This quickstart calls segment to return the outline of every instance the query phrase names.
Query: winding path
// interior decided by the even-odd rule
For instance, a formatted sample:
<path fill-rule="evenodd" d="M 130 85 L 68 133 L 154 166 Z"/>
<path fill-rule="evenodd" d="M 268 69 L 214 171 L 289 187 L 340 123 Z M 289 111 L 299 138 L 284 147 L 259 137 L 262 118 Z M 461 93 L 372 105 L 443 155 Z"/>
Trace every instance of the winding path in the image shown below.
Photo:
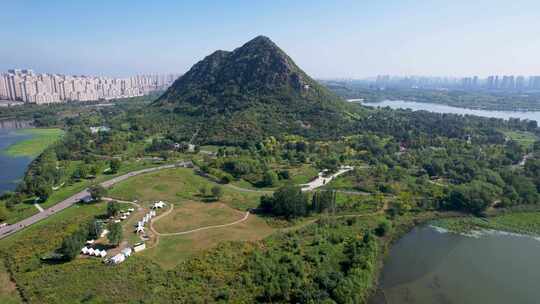
<path fill-rule="evenodd" d="M 87 188 L 58 203 L 53 206 L 16 223 L 0 228 L 0 240 L 21 230 L 46 218 L 79 202 L 84 198 L 91 196 Z M 178 163 L 172 164 L 149 168 L 139 170 L 130 172 L 100 183 L 104 188 L 109 188 L 114 185 L 131 177 L 146 173 L 178 167 L 183 167 L 189 164 L 188 162 L 180 162 Z"/>

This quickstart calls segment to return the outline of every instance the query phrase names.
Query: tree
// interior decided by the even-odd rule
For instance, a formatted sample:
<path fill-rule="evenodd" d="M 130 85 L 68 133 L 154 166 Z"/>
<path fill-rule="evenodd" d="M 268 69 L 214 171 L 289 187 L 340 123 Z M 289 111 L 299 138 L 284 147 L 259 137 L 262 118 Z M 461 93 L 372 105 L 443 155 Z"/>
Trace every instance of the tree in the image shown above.
<path fill-rule="evenodd" d="M 102 199 L 101 198 L 105 196 L 107 192 L 106 190 L 103 186 L 99 185 L 92 185 L 94 186 L 90 187 L 89 192 L 91 196 L 94 201 L 98 201 Z"/>
<path fill-rule="evenodd" d="M 107 205 L 107 216 L 111 217 L 112 216 L 116 216 L 120 211 L 120 205 L 115 201 L 109 201 Z"/>
<path fill-rule="evenodd" d="M 101 234 L 103 229 L 103 225 L 101 221 L 97 220 L 94 220 L 90 222 L 89 227 L 89 238 L 95 239 L 99 238 Z"/>
<path fill-rule="evenodd" d="M 261 197 L 259 208 L 265 212 L 270 213 L 276 216 L 283 216 L 288 219 L 307 215 L 308 196 L 302 192 L 299 187 L 292 185 L 287 185 L 280 188 L 274 193 L 272 197 L 266 196 Z"/>
<path fill-rule="evenodd" d="M 213 196 L 218 200 L 222 197 L 223 193 L 223 191 L 222 187 L 215 185 L 217 186 L 212 187 L 211 191 Z"/>
<path fill-rule="evenodd" d="M 123 237 L 123 232 L 120 223 L 114 223 L 110 225 L 109 230 L 110 230 L 108 235 L 107 236 L 108 239 L 110 243 L 114 245 L 118 245 L 122 239 Z"/>
<path fill-rule="evenodd" d="M 200 195 L 204 197 L 207 195 L 207 189 L 206 185 L 202 185 L 201 187 L 200 185 L 199 191 Z"/>
<path fill-rule="evenodd" d="M 264 186 L 273 186 L 277 184 L 279 180 L 279 179 L 277 175 L 274 171 L 270 170 L 269 170 L 265 172 L 263 178 L 263 182 Z"/>
<path fill-rule="evenodd" d="M 52 192 L 52 190 L 51 186 L 46 183 L 44 183 L 37 186 L 34 192 L 35 195 L 38 196 L 41 201 L 46 201 Z"/>
<path fill-rule="evenodd" d="M 114 174 L 118 172 L 120 168 L 121 164 L 121 161 L 118 159 L 115 158 L 111 160 L 109 165 L 111 170 L 111 173 Z"/>
<path fill-rule="evenodd" d="M 375 230 L 375 234 L 380 237 L 382 237 L 386 235 L 391 232 L 392 227 L 392 223 L 388 220 L 385 219 L 381 221 Z"/>

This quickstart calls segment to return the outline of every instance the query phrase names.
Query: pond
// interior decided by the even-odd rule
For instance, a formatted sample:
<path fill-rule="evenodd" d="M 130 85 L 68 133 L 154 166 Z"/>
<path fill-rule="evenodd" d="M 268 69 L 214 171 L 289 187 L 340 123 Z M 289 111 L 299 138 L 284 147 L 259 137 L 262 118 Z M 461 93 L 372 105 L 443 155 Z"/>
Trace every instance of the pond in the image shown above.
<path fill-rule="evenodd" d="M 5 154 L 4 150 L 11 145 L 17 142 L 30 138 L 33 135 L 21 134 L 15 131 L 18 129 L 6 128 L 0 128 L 0 194 L 9 190 L 14 190 L 17 184 L 24 175 L 24 173 L 28 165 L 33 159 L 29 157 L 13 157 Z"/>
<path fill-rule="evenodd" d="M 388 107 L 395 109 L 410 109 L 414 111 L 421 110 L 438 113 L 460 114 L 463 115 L 467 114 L 485 117 L 506 119 L 513 118 L 517 118 L 538 121 L 540 124 L 540 112 L 536 111 L 499 111 L 485 110 L 471 109 L 456 107 L 440 104 L 415 102 L 399 100 L 387 100 L 380 102 L 376 102 L 362 103 L 367 106 Z"/>
<path fill-rule="evenodd" d="M 477 238 L 451 233 L 447 233 L 426 225 L 414 229 L 394 244 L 386 260 L 380 280 L 380 289 L 370 302 L 372 304 L 394 304 L 415 303 L 419 304 L 480 303 L 538 303 L 540 298 L 540 288 L 538 288 L 540 280 L 540 240 L 530 237 L 500 233 L 484 234 Z"/>

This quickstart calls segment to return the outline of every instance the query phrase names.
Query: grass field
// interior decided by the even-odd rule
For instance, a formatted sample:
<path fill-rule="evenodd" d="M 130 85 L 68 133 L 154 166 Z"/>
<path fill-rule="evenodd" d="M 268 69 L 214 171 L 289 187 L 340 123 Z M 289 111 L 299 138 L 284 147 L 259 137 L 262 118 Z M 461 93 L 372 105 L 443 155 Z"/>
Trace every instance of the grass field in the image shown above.
<path fill-rule="evenodd" d="M 64 131 L 60 129 L 22 129 L 17 131 L 18 133 L 31 135 L 31 138 L 18 142 L 8 147 L 4 152 L 6 155 L 17 157 L 22 156 L 31 157 L 35 157 L 42 153 L 47 147 L 57 141 L 64 133 Z"/>
<path fill-rule="evenodd" d="M 187 201 L 178 204 L 171 213 L 154 223 L 154 228 L 161 233 L 172 233 L 190 230 L 202 227 L 231 223 L 244 217 L 244 213 L 234 209 L 222 203 L 206 203 Z"/>
<path fill-rule="evenodd" d="M 511 139 L 516 141 L 522 145 L 523 147 L 528 148 L 532 147 L 535 141 L 538 140 L 537 136 L 531 132 L 521 131 L 506 131 L 503 133 Z"/>
<path fill-rule="evenodd" d="M 5 267 L 4 263 L 0 262 L 0 303 L 7 304 L 14 304 L 23 303 L 16 289 L 15 283 L 11 281 L 10 276 Z"/>
<path fill-rule="evenodd" d="M 202 251 L 212 248 L 225 241 L 253 241 L 262 239 L 271 234 L 274 230 L 262 219 L 255 215 L 251 215 L 246 221 L 235 225 L 223 228 L 206 230 L 190 234 L 177 236 L 162 236 L 157 247 L 144 251 L 142 255 L 153 260 L 165 269 L 171 269 L 187 258 Z"/>
<path fill-rule="evenodd" d="M 192 169 L 180 168 L 174 168 L 137 176 L 116 185 L 109 191 L 109 196 L 119 199 L 126 200 L 152 201 L 161 200 L 176 204 L 186 200 L 204 202 L 210 199 L 209 197 L 203 197 L 200 193 L 200 189 L 205 187 L 208 194 L 212 187 L 218 185 L 194 173 Z M 258 206 L 260 193 L 235 191 L 234 189 L 221 185 L 224 194 L 220 201 L 228 205 L 233 208 L 244 210 Z"/>

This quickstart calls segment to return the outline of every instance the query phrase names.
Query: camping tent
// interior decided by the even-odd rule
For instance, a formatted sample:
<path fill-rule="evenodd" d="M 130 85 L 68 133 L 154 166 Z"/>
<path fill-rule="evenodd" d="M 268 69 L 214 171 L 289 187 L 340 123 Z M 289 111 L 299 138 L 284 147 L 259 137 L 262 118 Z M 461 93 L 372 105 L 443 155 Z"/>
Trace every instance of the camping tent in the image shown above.
<path fill-rule="evenodd" d="M 87 247 L 83 247 L 81 250 L 82 255 L 83 254 L 87 254 L 89 249 Z"/>
<path fill-rule="evenodd" d="M 92 248 L 90 248 L 87 252 L 88 255 L 94 255 L 95 250 Z"/>
<path fill-rule="evenodd" d="M 131 255 L 132 251 L 132 249 L 128 247 L 129 248 L 125 248 L 121 251 L 122 253 L 122 255 L 123 253 L 125 257 L 129 257 Z"/>
<path fill-rule="evenodd" d="M 95 249 L 93 253 L 94 256 L 100 256 L 101 255 L 101 251 L 99 249 Z"/>
<path fill-rule="evenodd" d="M 100 256 L 103 258 L 106 257 L 107 253 L 105 250 L 103 250 L 100 252 Z"/>

